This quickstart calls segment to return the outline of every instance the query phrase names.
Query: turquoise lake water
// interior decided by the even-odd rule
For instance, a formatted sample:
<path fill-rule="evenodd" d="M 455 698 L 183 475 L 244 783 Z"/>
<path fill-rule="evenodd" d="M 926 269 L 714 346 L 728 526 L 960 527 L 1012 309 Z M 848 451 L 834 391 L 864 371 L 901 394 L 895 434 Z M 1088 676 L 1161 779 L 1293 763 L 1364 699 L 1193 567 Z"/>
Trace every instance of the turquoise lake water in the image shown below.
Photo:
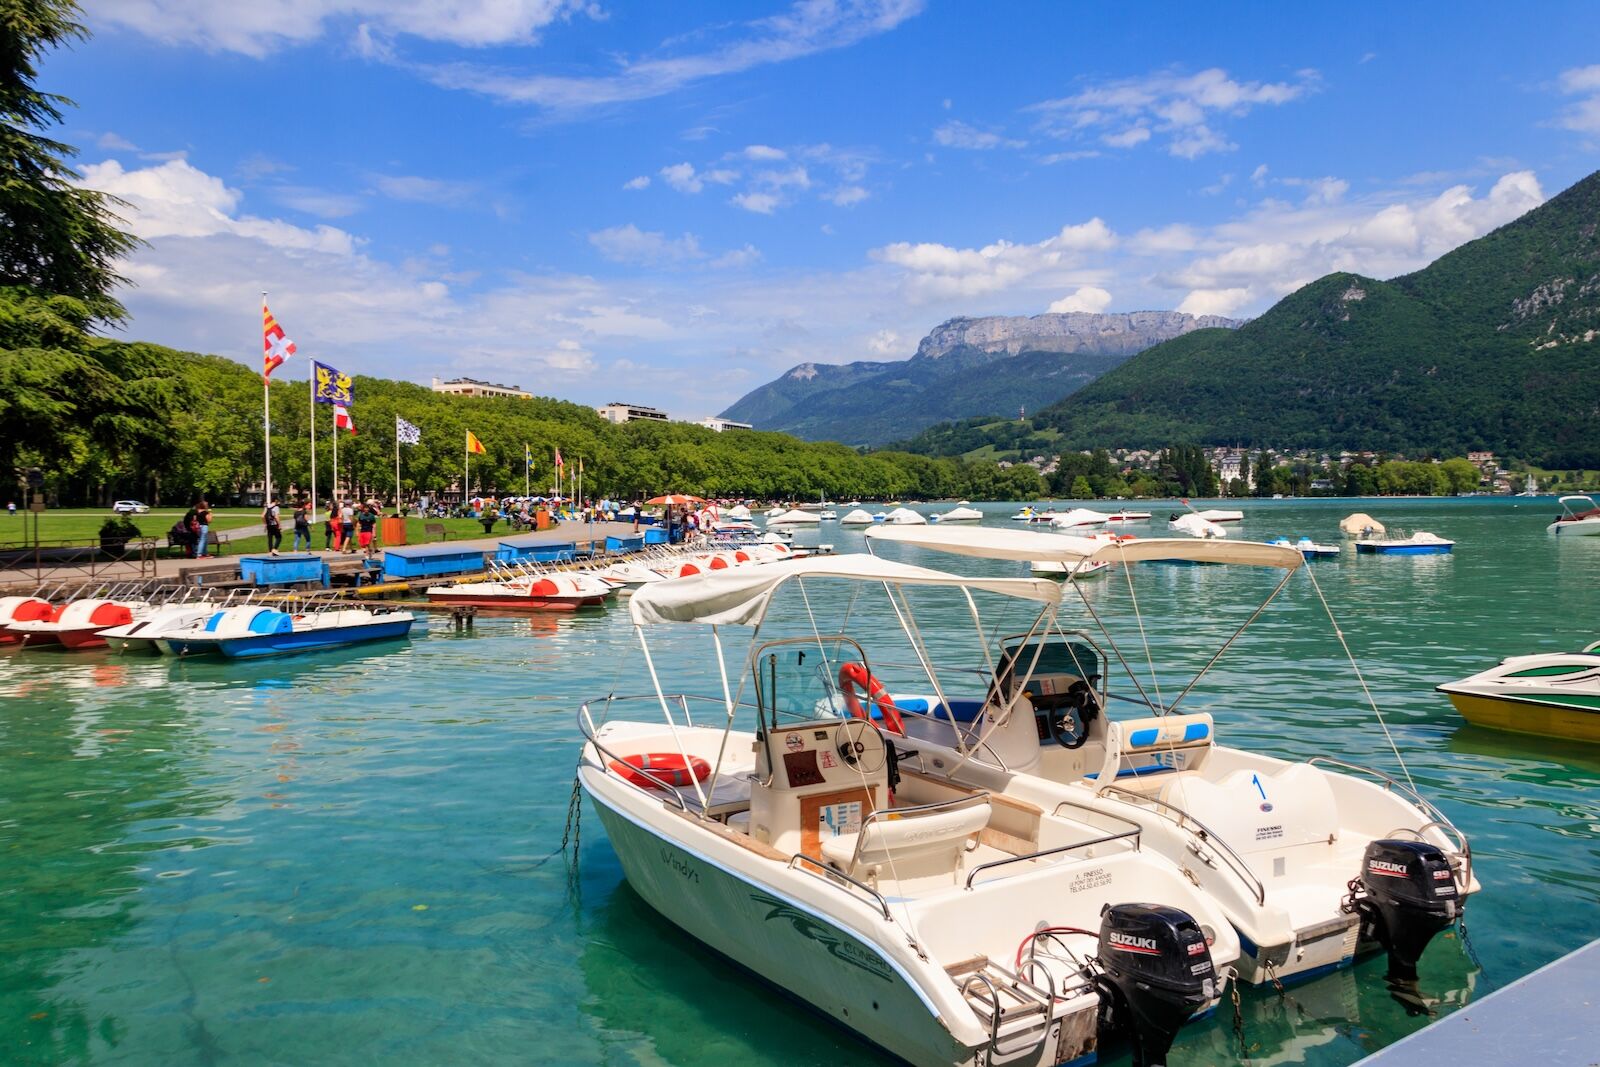
<path fill-rule="evenodd" d="M 409 643 L 260 663 L 179 662 L 96 653 L 0 652 L 0 1056 L 5 1064 L 183 1064 L 266 1063 L 883 1064 L 880 1056 L 709 954 L 654 914 L 628 889 L 592 810 L 584 814 L 576 880 L 560 860 L 539 863 L 562 839 L 578 746 L 577 702 L 610 691 L 643 692 L 646 680 L 624 607 L 562 619 L 483 619 L 469 636 L 423 621 Z M 1425 529 L 1459 541 L 1452 557 L 1343 557 L 1308 566 L 1333 608 L 1416 783 L 1471 837 L 1484 890 L 1468 907 L 1469 939 L 1438 939 L 1422 961 L 1420 985 L 1442 1015 L 1600 935 L 1600 747 L 1525 739 L 1465 726 L 1433 687 L 1518 653 L 1575 649 L 1599 638 L 1600 538 L 1553 539 L 1544 532 L 1553 501 L 1245 501 L 1246 520 L 1230 537 L 1299 536 L 1338 542 L 1337 519 L 1363 509 L 1398 531 Z M 1304 572 L 1183 703 L 1214 714 L 1224 742 L 1298 758 L 1324 753 L 1400 773 Z M 1288 993 L 1244 992 L 1246 1057 L 1226 1017 L 1189 1027 L 1173 1052 L 1173 1064 L 1349 1063 L 1428 1022 L 1388 996 L 1380 958 Z M 1246 569 L 1143 566 L 1134 585 L 1158 680 L 1168 699 L 1266 593 L 1272 576 Z M 704 632 L 674 627 L 652 642 L 667 687 L 715 691 Z M 1108 575 L 1084 587 L 1124 648 L 1144 655 L 1122 579 Z M 954 604 L 929 601 L 920 616 L 937 650 L 976 663 Z M 1024 574 L 1024 568 L 886 550 L 883 554 L 969 572 Z M 827 524 L 819 536 L 847 552 L 861 536 Z M 858 626 L 887 634 L 886 617 L 860 609 Z M 824 618 L 843 601 L 825 595 L 810 605 Z M 1014 508 L 985 505 L 997 527 Z M 1071 596 L 1064 617 L 1084 615 Z"/>

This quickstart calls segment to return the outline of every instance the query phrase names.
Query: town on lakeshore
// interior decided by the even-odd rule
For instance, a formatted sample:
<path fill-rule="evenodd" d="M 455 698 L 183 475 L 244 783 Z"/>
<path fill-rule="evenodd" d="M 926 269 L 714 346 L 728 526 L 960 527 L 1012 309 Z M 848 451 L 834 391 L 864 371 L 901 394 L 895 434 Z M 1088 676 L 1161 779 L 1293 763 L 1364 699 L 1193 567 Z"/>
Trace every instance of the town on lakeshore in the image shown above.
<path fill-rule="evenodd" d="M 975 1067 L 1457 1063 L 1594 1067 L 1600 963 L 1600 414 L 1600 8 L 1555 0 L 1535 17 L 1499 6 L 1162 10 L 904 0 L 762 0 L 688 7 L 631 2 L 4 0 L 0 10 L 0 694 L 0 1063 L 891 1065 Z"/>

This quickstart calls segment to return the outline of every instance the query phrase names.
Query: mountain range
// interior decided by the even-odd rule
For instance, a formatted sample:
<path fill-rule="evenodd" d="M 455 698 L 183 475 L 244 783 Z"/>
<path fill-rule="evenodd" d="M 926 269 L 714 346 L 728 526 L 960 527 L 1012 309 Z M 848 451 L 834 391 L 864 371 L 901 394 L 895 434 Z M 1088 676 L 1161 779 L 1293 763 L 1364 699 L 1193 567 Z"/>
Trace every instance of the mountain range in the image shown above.
<path fill-rule="evenodd" d="M 724 417 L 812 439 L 831 439 L 858 445 L 878 445 L 910 435 L 937 421 L 1043 406 L 1068 395 L 1151 345 L 1203 328 L 1236 328 L 1237 321 L 1214 316 L 1197 317 L 1173 311 L 1145 311 L 1119 314 L 1053 313 L 1027 317 L 955 318 L 932 329 L 909 360 L 839 364 L 803 363 L 741 398 L 722 413 Z"/>
<path fill-rule="evenodd" d="M 988 425 L 936 426 L 906 443 L 911 450 L 948 455 L 989 444 L 1015 448 L 1155 447 L 1177 442 L 1291 448 L 1341 448 L 1448 455 L 1481 449 L 1566 469 L 1600 467 L 1600 177 L 1598 171 L 1519 218 L 1450 252 L 1420 271 L 1385 281 L 1341 271 L 1305 285 L 1238 330 L 1197 330 L 1146 349 L 1075 393 L 1035 413 L 1032 439 L 1017 440 L 1017 419 L 1000 406 Z"/>

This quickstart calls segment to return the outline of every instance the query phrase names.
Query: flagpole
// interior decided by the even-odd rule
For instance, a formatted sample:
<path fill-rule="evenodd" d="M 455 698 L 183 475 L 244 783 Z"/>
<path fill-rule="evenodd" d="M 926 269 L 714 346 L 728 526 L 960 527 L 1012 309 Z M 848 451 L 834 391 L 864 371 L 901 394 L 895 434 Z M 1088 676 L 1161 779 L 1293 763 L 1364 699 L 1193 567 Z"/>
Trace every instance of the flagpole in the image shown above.
<path fill-rule="evenodd" d="M 265 360 L 263 360 L 263 415 L 264 437 L 264 490 L 263 509 L 271 504 L 270 405 L 270 379 L 265 370 Z M 267 313 L 267 291 L 262 291 L 263 320 Z"/>
<path fill-rule="evenodd" d="M 315 444 L 315 360 L 308 360 L 308 389 L 311 478 L 311 511 L 308 522 L 314 525 L 316 521 L 317 493 L 317 468 Z"/>
<path fill-rule="evenodd" d="M 396 514 L 400 514 L 401 503 L 400 460 L 399 417 L 396 413 L 395 438 L 395 483 L 396 487 L 395 502 Z"/>
<path fill-rule="evenodd" d="M 531 454 L 529 446 L 525 441 L 525 497 L 531 496 Z"/>
<path fill-rule="evenodd" d="M 464 444 L 464 472 L 462 494 L 462 506 L 464 511 L 469 496 L 470 476 L 470 431 L 465 431 Z"/>
<path fill-rule="evenodd" d="M 337 501 L 340 496 L 340 487 L 338 475 L 338 428 L 336 417 L 333 423 L 332 431 L 333 453 L 332 451 L 333 477 L 332 497 Z"/>

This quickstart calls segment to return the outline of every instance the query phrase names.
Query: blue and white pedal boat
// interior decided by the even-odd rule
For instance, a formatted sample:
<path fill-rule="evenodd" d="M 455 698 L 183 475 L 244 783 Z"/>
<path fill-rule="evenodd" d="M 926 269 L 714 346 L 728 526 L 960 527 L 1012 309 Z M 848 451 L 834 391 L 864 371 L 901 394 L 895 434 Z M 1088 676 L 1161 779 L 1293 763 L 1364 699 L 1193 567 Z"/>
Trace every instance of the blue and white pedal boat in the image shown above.
<path fill-rule="evenodd" d="M 1364 539 L 1355 541 L 1357 552 L 1363 554 L 1412 555 L 1447 554 L 1452 552 L 1455 542 L 1425 531 L 1420 531 L 1408 538 L 1383 539 Z"/>
<path fill-rule="evenodd" d="M 335 608 L 298 616 L 259 604 L 220 610 L 184 629 L 169 631 L 164 638 L 168 651 L 181 656 L 219 654 L 229 658 L 253 658 L 325 650 L 376 641 L 407 637 L 416 618 L 411 613 L 377 608 Z"/>

